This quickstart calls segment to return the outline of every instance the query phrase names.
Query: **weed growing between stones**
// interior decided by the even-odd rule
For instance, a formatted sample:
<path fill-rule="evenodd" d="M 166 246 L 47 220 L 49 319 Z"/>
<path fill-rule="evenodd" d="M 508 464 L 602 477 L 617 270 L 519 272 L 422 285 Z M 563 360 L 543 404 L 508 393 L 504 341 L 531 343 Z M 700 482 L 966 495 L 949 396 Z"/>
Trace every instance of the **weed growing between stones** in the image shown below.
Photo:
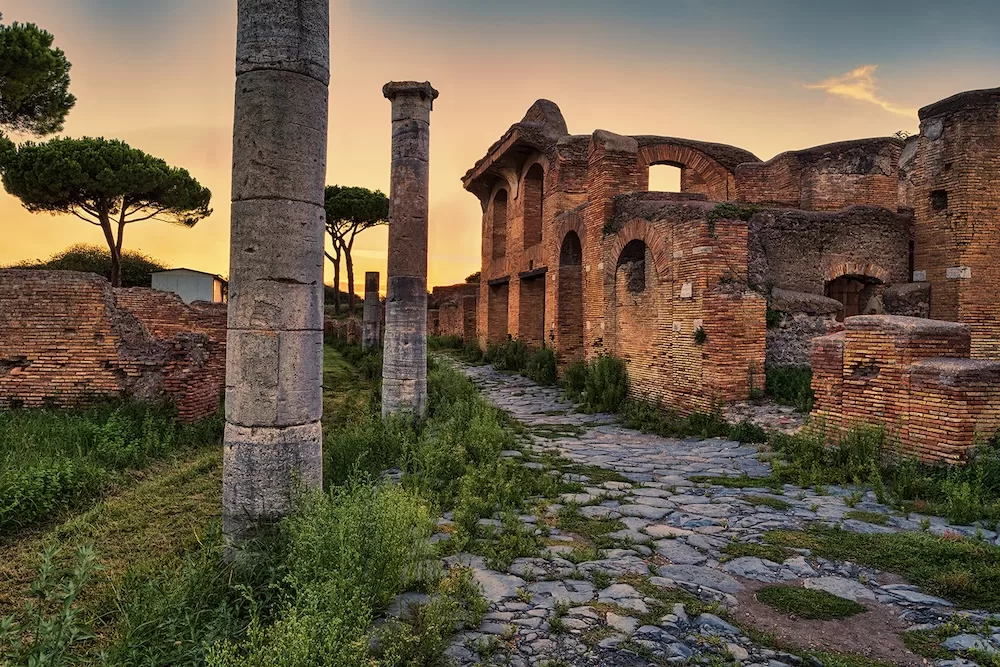
<path fill-rule="evenodd" d="M 810 619 L 840 619 L 866 612 L 867 608 L 853 601 L 836 596 L 824 591 L 784 585 L 763 586 L 756 594 L 758 600 L 779 611 Z"/>
<path fill-rule="evenodd" d="M 780 404 L 791 406 L 802 412 L 807 413 L 812 410 L 814 395 L 811 387 L 812 373 L 811 368 L 786 365 L 771 365 L 766 367 L 765 389 L 767 394 Z"/>
<path fill-rule="evenodd" d="M 765 534 L 765 541 L 772 545 L 794 549 L 810 549 L 814 555 L 829 559 L 849 561 L 900 574 L 926 591 L 949 600 L 961 607 L 982 609 L 1000 613 L 1000 548 L 981 541 L 954 536 L 941 537 L 921 532 L 907 532 L 887 534 L 863 534 L 816 526 L 807 532 L 773 531 Z"/>
<path fill-rule="evenodd" d="M 1000 448 L 995 437 L 979 445 L 970 455 L 966 465 L 928 465 L 899 453 L 897 444 L 883 428 L 861 425 L 841 434 L 830 434 L 820 427 L 794 435 L 771 433 L 768 445 L 780 455 L 774 462 L 774 476 L 784 482 L 805 486 L 823 487 L 833 484 L 869 485 L 881 502 L 894 502 L 900 509 L 913 510 L 946 516 L 951 523 L 965 525 L 980 521 L 991 527 L 1000 522 Z"/>

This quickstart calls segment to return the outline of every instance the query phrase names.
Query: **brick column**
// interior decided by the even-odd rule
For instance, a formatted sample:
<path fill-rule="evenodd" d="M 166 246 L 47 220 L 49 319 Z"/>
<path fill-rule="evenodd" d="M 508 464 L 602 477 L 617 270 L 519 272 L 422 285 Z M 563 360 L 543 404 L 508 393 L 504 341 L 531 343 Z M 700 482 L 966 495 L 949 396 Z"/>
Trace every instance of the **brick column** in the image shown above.
<path fill-rule="evenodd" d="M 426 413 L 427 260 L 428 222 L 429 121 L 433 103 L 439 93 L 427 82 L 410 82 L 388 82 L 383 89 L 384 96 L 392 102 L 392 147 L 386 315 L 382 391 L 382 416 L 404 411 L 420 417 Z"/>
<path fill-rule="evenodd" d="M 646 170 L 638 165 L 638 143 L 634 138 L 615 134 L 602 130 L 596 130 L 593 135 L 589 149 L 587 184 L 588 205 L 585 211 L 585 237 L 583 241 L 584 329 L 585 357 L 590 358 L 601 352 L 605 346 L 605 272 L 603 252 L 604 227 L 611 219 L 614 196 L 641 189 Z"/>
<path fill-rule="evenodd" d="M 381 307 L 379 295 L 379 272 L 365 272 L 365 291 L 363 313 L 362 347 L 367 350 L 379 346 L 381 341 Z"/>

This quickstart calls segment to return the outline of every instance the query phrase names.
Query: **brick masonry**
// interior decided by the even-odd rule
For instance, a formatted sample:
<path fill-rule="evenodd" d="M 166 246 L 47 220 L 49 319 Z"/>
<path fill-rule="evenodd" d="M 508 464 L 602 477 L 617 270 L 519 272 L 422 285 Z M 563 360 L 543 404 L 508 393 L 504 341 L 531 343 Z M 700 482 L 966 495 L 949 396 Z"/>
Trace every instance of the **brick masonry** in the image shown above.
<path fill-rule="evenodd" d="M 454 285 L 434 287 L 428 301 L 428 334 L 443 336 L 457 336 L 468 342 L 476 340 L 476 334 L 480 285 L 476 283 L 462 283 Z"/>
<path fill-rule="evenodd" d="M 217 412 L 225 380 L 226 306 L 195 303 L 188 307 L 177 295 L 141 288 L 112 290 L 109 282 L 97 275 L 73 272 L 0 270 L 0 406 L 75 405 L 102 395 L 127 396 L 147 400 L 171 399 L 181 419 L 191 422 Z"/>
<path fill-rule="evenodd" d="M 843 318 L 857 313 L 915 315 L 963 323 L 971 330 L 969 350 L 937 350 L 949 359 L 1000 359 L 1000 306 L 992 296 L 1000 284 L 1000 269 L 990 253 L 1000 240 L 1000 89 L 961 94 L 920 110 L 921 136 L 904 141 L 892 137 L 854 140 L 788 152 L 766 161 L 733 146 L 663 136 L 625 136 L 599 129 L 588 135 L 571 135 L 557 105 L 541 99 L 495 143 L 462 180 L 482 204 L 482 281 L 479 288 L 477 331 L 481 345 L 513 337 L 554 346 L 563 363 L 611 352 L 627 360 L 636 395 L 661 399 L 686 411 L 701 410 L 715 403 L 742 399 L 764 380 L 764 362 L 812 365 L 817 388 L 824 396 L 817 411 L 833 423 L 860 413 L 861 405 L 874 400 L 879 407 L 868 415 L 880 420 L 907 419 L 914 440 L 924 419 L 921 456 L 954 459 L 971 443 L 968 427 L 950 436 L 926 424 L 965 409 L 965 420 L 982 420 L 974 399 L 944 388 L 946 382 L 968 381 L 988 395 L 991 369 L 925 359 L 927 338 L 866 332 L 871 360 L 881 369 L 878 382 L 842 380 L 843 368 L 861 348 L 860 330 L 812 338 L 839 330 Z M 681 193 L 648 193 L 650 166 L 664 163 L 681 169 Z M 919 382 L 926 401 L 879 397 Z M 765 326 L 768 304 L 780 313 L 780 325 L 769 333 Z M 936 453 L 928 433 L 942 437 Z M 930 410 L 937 400 L 949 407 Z"/>
<path fill-rule="evenodd" d="M 978 438 L 991 436 L 1000 424 L 1000 362 L 970 359 L 971 328 L 964 324 L 900 316 L 857 316 L 845 320 L 845 331 L 813 340 L 813 388 L 816 397 L 812 420 L 813 428 L 827 427 L 835 431 L 861 424 L 883 424 L 897 440 L 903 453 L 927 461 L 961 462 Z"/>

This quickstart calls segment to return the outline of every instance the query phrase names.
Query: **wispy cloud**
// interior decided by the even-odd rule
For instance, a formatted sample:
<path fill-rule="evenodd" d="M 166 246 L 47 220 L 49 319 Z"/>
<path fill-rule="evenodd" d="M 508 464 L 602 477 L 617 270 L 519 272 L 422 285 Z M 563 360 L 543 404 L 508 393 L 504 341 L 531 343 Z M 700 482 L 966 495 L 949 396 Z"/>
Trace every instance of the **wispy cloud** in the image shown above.
<path fill-rule="evenodd" d="M 874 104 L 891 113 L 912 117 L 916 115 L 916 109 L 901 107 L 883 98 L 880 94 L 878 88 L 878 82 L 875 75 L 878 65 L 871 64 L 861 66 L 846 73 L 828 78 L 816 84 L 808 84 L 806 88 L 824 91 L 832 95 L 863 102 Z"/>

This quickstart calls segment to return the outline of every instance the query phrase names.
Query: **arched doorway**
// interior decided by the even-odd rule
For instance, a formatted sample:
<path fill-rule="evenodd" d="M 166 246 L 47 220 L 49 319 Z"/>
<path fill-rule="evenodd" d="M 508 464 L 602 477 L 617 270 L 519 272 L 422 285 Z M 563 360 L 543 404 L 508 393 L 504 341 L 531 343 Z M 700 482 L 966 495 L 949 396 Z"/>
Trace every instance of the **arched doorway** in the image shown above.
<path fill-rule="evenodd" d="M 523 200 L 523 248 L 527 249 L 541 242 L 542 234 L 544 168 L 538 162 L 530 167 L 524 179 L 521 196 Z"/>
<path fill-rule="evenodd" d="M 847 317 L 865 314 L 878 314 L 882 313 L 881 296 L 884 286 L 881 281 L 870 276 L 856 275 L 842 275 L 833 280 L 827 282 L 825 288 L 825 295 L 840 302 L 844 307 L 837 315 L 837 320 L 842 321 Z"/>
<path fill-rule="evenodd" d="M 492 257 L 495 260 L 504 258 L 506 254 L 506 246 L 508 219 L 507 221 L 508 198 L 507 190 L 499 190 L 494 197 L 492 205 L 491 237 Z"/>
<path fill-rule="evenodd" d="M 636 360 L 638 366 L 645 366 L 651 362 L 654 356 L 660 327 L 657 297 L 658 278 L 652 255 L 646 243 L 639 239 L 634 239 L 624 246 L 616 263 L 614 291 L 614 322 L 615 350 L 618 355 L 628 361 Z"/>
<path fill-rule="evenodd" d="M 565 236 L 561 246 L 559 259 L 557 305 L 557 347 L 564 362 L 579 360 L 584 358 L 583 321 L 582 245 L 579 237 L 575 231 L 570 231 Z"/>

